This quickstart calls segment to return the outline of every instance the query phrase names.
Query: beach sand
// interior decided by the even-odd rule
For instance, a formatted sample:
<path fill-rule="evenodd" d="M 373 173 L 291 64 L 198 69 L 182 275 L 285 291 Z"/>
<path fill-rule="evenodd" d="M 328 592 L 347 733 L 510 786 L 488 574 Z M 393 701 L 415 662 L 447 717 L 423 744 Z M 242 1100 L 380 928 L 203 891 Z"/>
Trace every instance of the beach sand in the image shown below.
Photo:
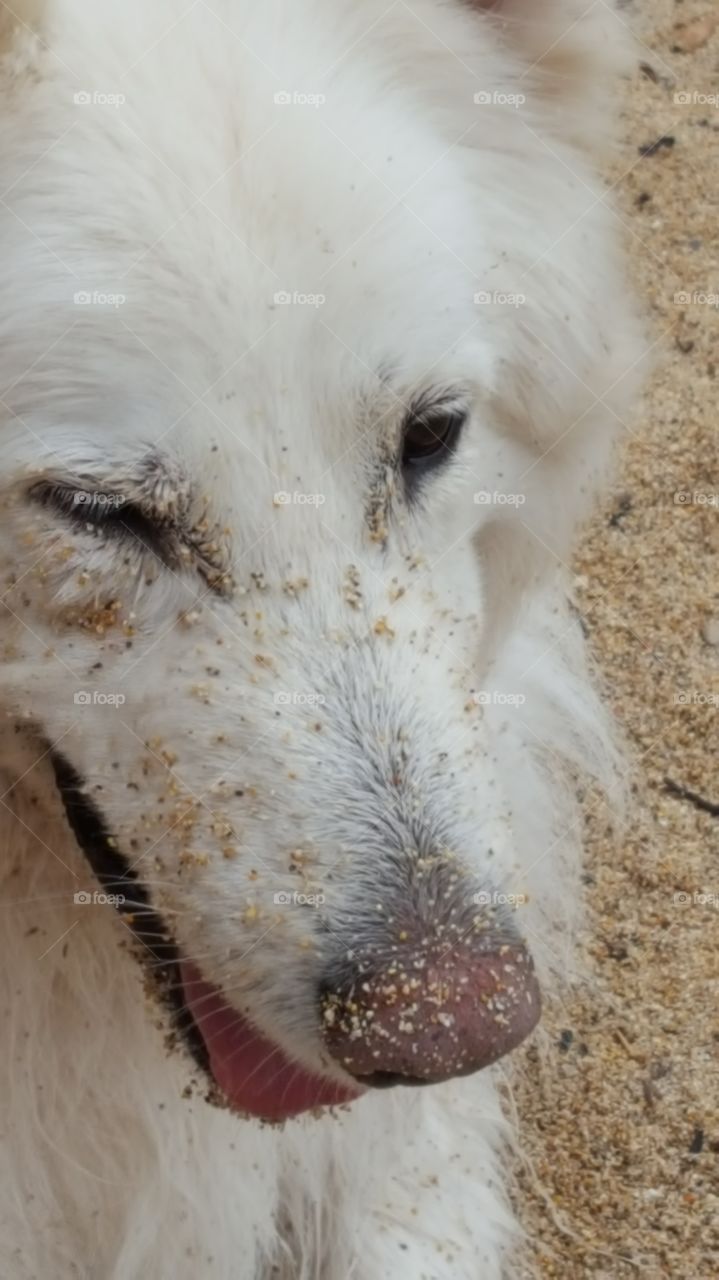
<path fill-rule="evenodd" d="M 586 805 L 588 919 L 578 954 L 589 972 L 574 994 L 547 1009 L 542 1037 L 526 1049 L 513 1092 L 520 1117 L 517 1202 L 530 1242 L 521 1276 L 659 1280 L 715 1280 L 719 1275 L 719 349 L 719 280 L 719 4 L 640 0 L 618 11 L 638 39 L 635 70 L 626 86 L 621 148 L 607 177 L 628 246 L 631 272 L 646 311 L 650 366 L 645 401 L 627 421 L 617 482 L 579 548 L 575 563 L 579 606 L 607 695 L 628 742 L 636 776 L 626 828 L 617 840 L 609 835 L 606 807 L 592 801 Z"/>

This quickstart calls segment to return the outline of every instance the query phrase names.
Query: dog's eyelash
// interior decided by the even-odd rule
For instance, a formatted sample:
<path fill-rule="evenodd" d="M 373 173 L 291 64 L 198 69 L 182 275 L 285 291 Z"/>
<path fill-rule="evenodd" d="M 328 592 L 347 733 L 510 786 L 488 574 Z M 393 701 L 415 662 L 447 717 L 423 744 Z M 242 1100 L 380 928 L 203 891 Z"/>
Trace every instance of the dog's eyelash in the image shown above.
<path fill-rule="evenodd" d="M 170 561 L 169 551 L 170 525 L 144 511 L 121 493 L 97 489 L 93 490 L 50 482 L 40 482 L 32 487 L 29 494 L 32 500 L 91 532 L 113 538 L 139 542 L 166 563 Z"/>

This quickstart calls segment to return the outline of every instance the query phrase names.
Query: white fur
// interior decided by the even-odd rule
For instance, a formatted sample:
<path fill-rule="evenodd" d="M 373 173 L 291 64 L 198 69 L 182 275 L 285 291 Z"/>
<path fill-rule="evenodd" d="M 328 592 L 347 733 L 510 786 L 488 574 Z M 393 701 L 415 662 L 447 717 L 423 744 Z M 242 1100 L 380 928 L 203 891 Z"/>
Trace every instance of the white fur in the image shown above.
<path fill-rule="evenodd" d="M 72 902 L 91 881 L 55 792 L 45 744 L 60 744 L 125 852 L 130 850 L 184 949 L 307 1067 L 330 1072 L 318 1042 L 313 991 L 325 958 L 303 912 L 274 910 L 274 891 L 294 887 L 289 854 L 302 848 L 343 946 L 371 928 L 375 900 L 391 905 L 384 851 L 411 821 L 386 798 L 398 741 L 406 744 L 421 831 L 450 844 L 476 885 L 531 897 L 517 918 L 545 983 L 562 967 L 578 901 L 573 769 L 613 782 L 611 738 L 584 669 L 581 631 L 566 607 L 566 563 L 574 532 L 602 481 L 641 347 L 616 252 L 616 227 L 584 154 L 617 60 L 612 16 L 577 0 L 514 1 L 495 13 L 432 0 L 387 6 L 384 0 L 221 0 L 189 6 L 177 0 L 52 0 L 24 8 L 2 36 L 0 341 L 2 642 L 2 1013 L 0 1273 L 11 1280 L 52 1277 L 250 1280 L 491 1280 L 509 1273 L 517 1230 L 502 1187 L 503 1124 L 492 1070 L 452 1084 L 366 1096 L 347 1111 L 267 1128 L 206 1104 L 182 1053 L 166 1051 L 164 1017 L 149 996 L 126 929 L 110 908 Z M 83 534 L 27 496 L 36 481 L 141 489 L 136 466 L 153 445 L 170 468 L 236 581 L 235 591 L 219 598 L 190 565 L 176 572 Z M 456 465 L 428 483 L 421 502 L 367 536 L 379 443 L 398 428 L 409 398 L 435 384 L 463 389 L 473 413 Z M 116 625 L 80 627 L 78 619 L 113 598 L 121 601 Z M 475 304 L 478 290 L 527 295 L 521 307 Z M 276 304 L 278 291 L 326 295 L 322 307 Z M 520 106 L 474 104 L 476 92 L 524 93 Z M 79 690 L 124 695 L 123 706 L 76 704 Z M 126 295 L 122 306 L 75 304 L 79 292 Z M 276 104 L 276 92 L 325 95 L 322 106 Z M 522 506 L 473 501 L 476 491 L 522 494 Z M 277 504 L 276 493 L 322 494 L 323 505 Z M 73 101 L 77 93 L 125 96 L 121 106 Z M 349 565 L 359 574 L 360 602 L 346 600 Z M 229 839 L 242 856 L 220 856 Z"/>

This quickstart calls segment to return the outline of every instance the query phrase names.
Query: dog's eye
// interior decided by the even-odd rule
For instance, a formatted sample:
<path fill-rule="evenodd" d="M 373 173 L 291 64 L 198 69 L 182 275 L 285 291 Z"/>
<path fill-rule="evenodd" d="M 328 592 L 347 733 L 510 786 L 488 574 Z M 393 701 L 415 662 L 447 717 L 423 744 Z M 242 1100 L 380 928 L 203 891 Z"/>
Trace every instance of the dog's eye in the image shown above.
<path fill-rule="evenodd" d="M 30 491 L 30 499 L 53 510 L 80 528 L 104 536 L 137 541 L 156 553 L 160 554 L 164 538 L 162 525 L 140 507 L 126 500 L 121 493 L 84 490 L 68 485 L 45 481 L 34 485 Z"/>
<path fill-rule="evenodd" d="M 122 487 L 113 490 L 109 483 L 83 486 L 83 477 L 49 477 L 33 482 L 22 496 L 58 516 L 82 536 L 96 537 L 110 555 L 110 543 L 119 544 L 127 563 L 139 568 L 146 552 L 177 575 L 199 574 L 215 594 L 223 596 L 230 594 L 235 585 L 231 570 L 231 545 L 225 530 L 220 531 L 208 512 L 204 498 L 196 498 L 183 474 L 156 459 L 151 459 L 133 475 L 126 476 Z"/>
<path fill-rule="evenodd" d="M 467 417 L 466 411 L 457 405 L 425 407 L 420 407 L 410 413 L 405 424 L 402 449 L 402 466 L 413 470 L 437 465 L 450 457 L 454 450 Z"/>

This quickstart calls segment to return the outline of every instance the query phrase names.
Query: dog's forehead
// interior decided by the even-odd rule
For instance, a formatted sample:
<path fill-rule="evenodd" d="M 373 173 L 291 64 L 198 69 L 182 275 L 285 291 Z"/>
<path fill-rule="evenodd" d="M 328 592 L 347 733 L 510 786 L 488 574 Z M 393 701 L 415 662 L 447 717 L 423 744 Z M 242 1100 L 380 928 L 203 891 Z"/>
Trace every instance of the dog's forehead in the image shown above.
<path fill-rule="evenodd" d="M 325 102 L 314 104 L 293 88 L 290 102 L 281 102 L 251 75 L 241 77 L 215 128 L 202 133 L 203 183 L 184 171 L 175 143 L 176 122 L 160 112 L 136 121 L 140 140 L 136 145 L 119 112 L 86 113 L 43 161 L 53 178 L 56 266 L 44 264 L 40 289 L 49 299 L 23 365 L 33 368 L 39 350 L 54 394 L 50 421 L 35 378 L 13 382 L 13 407 L 54 448 L 81 460 L 102 453 L 140 456 L 149 448 L 176 455 L 196 480 L 220 497 L 241 490 L 247 511 L 284 490 L 318 492 L 324 475 L 331 473 L 334 492 L 361 493 L 357 479 L 370 445 L 397 438 L 397 415 L 430 384 L 489 383 L 497 359 L 490 318 L 475 304 L 474 291 L 494 259 L 483 243 L 481 211 L 470 150 L 440 128 L 430 97 L 409 88 L 376 52 L 377 64 L 360 86 L 334 77 Z M 86 146 L 117 142 L 123 172 L 101 170 L 88 191 L 81 219 L 63 199 L 81 135 Z M 138 156 L 171 156 L 170 167 L 150 191 Z M 70 296 L 60 259 L 73 252 L 81 288 Z M 313 84 L 298 72 L 287 84 Z"/>
<path fill-rule="evenodd" d="M 148 268 L 147 285 L 164 317 L 172 317 L 175 296 L 195 292 L 197 279 L 206 281 L 201 311 L 193 308 L 192 319 L 216 347 L 220 376 L 212 385 L 219 396 L 246 386 L 254 400 L 267 403 L 286 387 L 320 400 L 332 394 L 332 375 L 345 391 L 396 366 L 405 367 L 410 380 L 444 356 L 471 329 L 483 329 L 485 319 L 475 304 L 478 281 L 494 262 L 483 242 L 481 202 L 473 182 L 471 151 L 448 145 L 428 114 L 395 111 L 384 103 L 382 130 L 357 120 L 355 103 L 344 116 L 341 100 L 332 100 L 331 126 L 320 111 L 289 105 L 257 140 L 256 129 L 231 131 L 235 149 L 240 142 L 243 156 L 230 187 L 222 180 L 192 212 L 194 253 L 188 262 L 182 228 L 167 231 L 159 251 L 168 258 L 173 295 L 163 307 L 157 275 Z M 214 168 L 233 168 L 229 136 L 226 154 L 218 144 Z M 133 274 L 133 283 L 144 288 L 142 268 Z"/>
<path fill-rule="evenodd" d="M 362 218 L 355 223 L 358 242 L 345 252 L 343 238 L 354 207 L 352 194 L 331 212 L 339 238 L 330 246 L 330 214 L 315 191 L 302 215 L 282 199 L 272 217 L 259 222 L 251 210 L 237 221 L 239 237 L 253 246 L 250 253 L 221 227 L 215 236 L 202 237 L 190 261 L 169 234 L 162 249 L 173 270 L 159 277 L 148 259 L 131 276 L 122 308 L 113 316 L 98 308 L 81 315 L 72 337 L 82 349 L 86 378 L 94 372 L 90 356 L 97 350 L 96 409 L 90 431 L 135 452 L 156 443 L 161 453 L 178 451 L 194 475 L 211 476 L 216 493 L 230 478 L 222 469 L 229 462 L 242 481 L 247 501 L 252 504 L 255 486 L 304 482 L 345 460 L 333 473 L 338 484 L 351 475 L 373 441 L 379 452 L 397 436 L 398 421 L 416 396 L 436 386 L 489 384 L 494 363 L 493 346 L 474 300 L 472 275 L 464 261 L 402 208 L 392 208 L 376 226 Z M 122 386 L 108 393 L 105 348 L 110 328 L 125 356 Z"/>

